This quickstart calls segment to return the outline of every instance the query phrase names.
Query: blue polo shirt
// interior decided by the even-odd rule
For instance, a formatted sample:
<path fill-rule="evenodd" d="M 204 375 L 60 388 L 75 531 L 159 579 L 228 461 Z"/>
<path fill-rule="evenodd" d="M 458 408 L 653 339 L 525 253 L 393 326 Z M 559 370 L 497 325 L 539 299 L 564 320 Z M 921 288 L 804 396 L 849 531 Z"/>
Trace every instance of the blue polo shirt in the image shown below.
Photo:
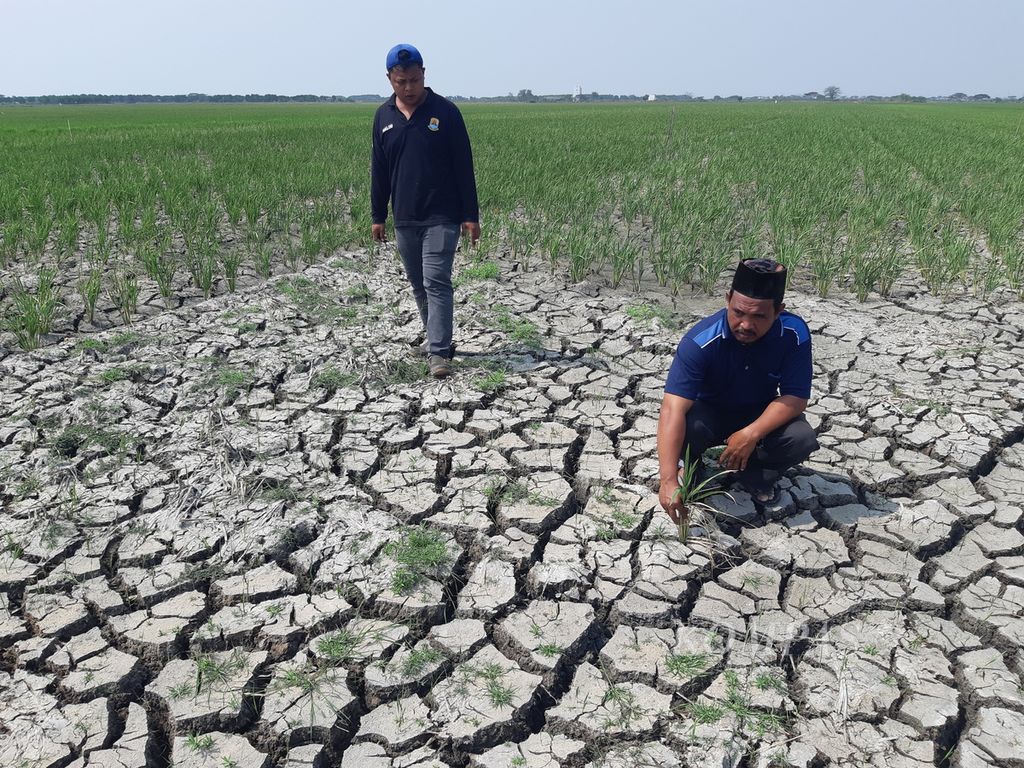
<path fill-rule="evenodd" d="M 807 399 L 810 395 L 812 372 L 811 337 L 807 324 L 797 315 L 783 311 L 765 335 L 753 344 L 743 344 L 736 340 L 729 327 L 725 308 L 699 322 L 687 332 L 680 342 L 666 382 L 665 392 L 684 398 L 733 407 L 763 407 L 781 394 Z"/>
<path fill-rule="evenodd" d="M 390 199 L 396 227 L 479 222 L 478 202 L 470 141 L 461 113 L 453 103 L 427 88 L 424 100 L 407 120 L 398 108 L 394 96 L 379 107 L 375 115 L 372 138 L 371 175 L 371 212 L 373 224 L 386 222 Z"/>

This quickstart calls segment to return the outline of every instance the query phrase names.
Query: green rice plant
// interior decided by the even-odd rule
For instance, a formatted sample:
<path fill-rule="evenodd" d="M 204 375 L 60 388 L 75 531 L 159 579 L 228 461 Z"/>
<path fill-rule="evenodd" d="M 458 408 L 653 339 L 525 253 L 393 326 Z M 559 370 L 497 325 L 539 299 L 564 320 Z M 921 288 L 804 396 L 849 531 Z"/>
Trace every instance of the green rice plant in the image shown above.
<path fill-rule="evenodd" d="M 811 249 L 809 258 L 810 262 L 811 281 L 821 298 L 827 297 L 842 267 L 844 252 L 844 246 L 841 240 L 841 234 L 833 227 L 829 227 L 818 236 L 816 245 Z"/>
<path fill-rule="evenodd" d="M 8 330 L 13 333 L 20 347 L 26 351 L 38 348 L 42 337 L 50 332 L 58 310 L 62 303 L 59 290 L 55 285 L 56 269 L 40 267 L 37 272 L 35 290 L 29 290 L 17 276 L 9 287 L 13 307 L 8 307 L 8 313 L 4 323 Z"/>
<path fill-rule="evenodd" d="M 1024 298 L 1024 245 L 1018 241 L 1008 245 L 1002 255 L 1003 270 L 1008 286 Z"/>
<path fill-rule="evenodd" d="M 978 254 L 971 260 L 970 281 L 974 296 L 986 301 L 994 291 L 1002 284 L 1009 281 L 1005 272 L 1005 261 L 994 254 Z"/>
<path fill-rule="evenodd" d="M 881 275 L 882 263 L 870 250 L 858 248 L 852 255 L 851 264 L 851 274 L 854 293 L 858 301 L 863 303 L 867 300 L 870 293 L 876 286 Z"/>
<path fill-rule="evenodd" d="M 877 240 L 875 246 L 874 258 L 878 262 L 876 283 L 878 292 L 883 296 L 889 296 L 896 282 L 902 274 L 904 266 L 896 232 L 891 228 L 884 231 Z"/>
<path fill-rule="evenodd" d="M 712 517 L 717 512 L 707 501 L 719 494 L 733 498 L 717 484 L 719 479 L 733 470 L 721 471 L 704 479 L 700 479 L 700 470 L 703 459 L 699 456 L 693 459 L 687 445 L 683 459 L 683 466 L 678 477 L 679 486 L 673 496 L 673 501 L 678 502 L 681 507 L 678 513 L 678 533 L 679 541 L 685 543 L 688 539 L 692 520 L 697 520 L 699 525 L 705 518 Z"/>
<path fill-rule="evenodd" d="M 133 316 L 137 310 L 139 291 L 139 286 L 136 274 L 130 269 L 117 268 L 111 275 L 110 280 L 109 296 L 112 302 L 117 309 L 125 325 L 131 325 Z"/>
<path fill-rule="evenodd" d="M 973 246 L 947 225 L 941 232 L 938 238 L 919 248 L 916 255 L 917 265 L 929 291 L 936 296 L 945 295 L 953 283 L 964 278 L 973 255 Z"/>
<path fill-rule="evenodd" d="M 72 259 L 77 253 L 81 227 L 80 221 L 74 212 L 70 212 L 61 219 L 58 231 L 57 242 L 57 249 L 61 259 Z"/>
<path fill-rule="evenodd" d="M 708 296 L 714 295 L 718 283 L 727 267 L 733 262 L 733 256 L 722 235 L 710 236 L 702 241 L 700 259 L 697 263 L 697 279 L 700 289 Z"/>
<path fill-rule="evenodd" d="M 166 306 L 170 307 L 170 299 L 172 292 L 174 278 L 179 268 L 180 264 L 177 254 L 170 250 L 166 242 L 158 238 L 157 243 L 143 245 L 139 253 L 139 257 L 148 276 L 156 283 L 158 291 Z"/>
<path fill-rule="evenodd" d="M 237 280 L 239 268 L 243 259 L 243 252 L 240 248 L 234 247 L 223 248 L 220 254 L 221 267 L 223 268 L 229 292 L 234 293 L 236 289 Z"/>
<path fill-rule="evenodd" d="M 624 278 L 634 276 L 641 271 L 640 259 L 641 253 L 640 243 L 635 239 L 628 237 L 624 238 L 613 238 L 606 249 L 610 254 L 612 265 L 612 287 L 618 287 Z"/>
<path fill-rule="evenodd" d="M 103 273 L 101 268 L 93 267 L 85 277 L 79 279 L 77 286 L 78 291 L 83 303 L 89 323 L 94 323 L 95 308 L 102 289 L 102 283 Z"/>
<path fill-rule="evenodd" d="M 568 260 L 570 279 L 574 282 L 582 281 L 590 270 L 593 259 L 595 255 L 593 246 L 594 242 L 592 233 L 588 230 L 581 226 L 571 226 L 565 236 L 563 243 Z"/>
<path fill-rule="evenodd" d="M 43 257 L 54 223 L 52 215 L 47 210 L 40 210 L 29 219 L 29 225 L 26 229 L 25 236 L 26 254 L 30 264 L 36 265 Z"/>
<path fill-rule="evenodd" d="M 23 226 L 20 218 L 4 222 L 0 220 L 0 226 L 4 227 L 0 241 L 0 266 L 6 267 L 17 259 L 23 239 Z"/>
<path fill-rule="evenodd" d="M 264 279 L 268 279 L 271 275 L 273 270 L 272 263 L 272 251 L 270 245 L 265 242 L 258 241 L 256 242 L 250 242 L 247 246 L 250 259 L 257 274 Z"/>
<path fill-rule="evenodd" d="M 194 276 L 196 281 L 196 286 L 202 290 L 204 298 L 210 298 L 213 292 L 214 286 L 216 282 L 216 267 L 217 265 L 216 254 L 212 244 L 207 243 L 199 256 L 196 267 L 196 272 Z"/>

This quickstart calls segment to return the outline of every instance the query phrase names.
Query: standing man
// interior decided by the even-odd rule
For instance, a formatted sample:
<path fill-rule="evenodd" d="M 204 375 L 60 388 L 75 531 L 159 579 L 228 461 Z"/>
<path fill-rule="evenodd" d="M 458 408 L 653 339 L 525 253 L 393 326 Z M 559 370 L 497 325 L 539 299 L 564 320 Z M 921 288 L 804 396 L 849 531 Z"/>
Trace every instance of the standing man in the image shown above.
<path fill-rule="evenodd" d="M 776 481 L 783 471 L 807 458 L 818 446 L 814 432 L 803 415 L 810 395 L 812 372 L 811 337 L 806 323 L 799 316 L 784 311 L 785 267 L 770 259 L 752 259 L 739 262 L 728 294 L 726 308 L 698 322 L 680 341 L 665 387 L 658 428 L 657 443 L 660 471 L 659 502 L 675 522 L 681 510 L 677 499 L 679 463 L 688 446 L 691 461 L 699 461 L 706 448 L 725 443 L 719 462 L 724 469 L 737 471 L 740 484 L 759 504 L 773 504 L 777 499 Z"/>
<path fill-rule="evenodd" d="M 453 318 L 452 266 L 461 228 L 476 243 L 480 235 L 478 203 L 470 143 L 462 116 L 454 104 L 425 87 L 422 55 L 410 44 L 398 44 L 386 56 L 387 77 L 395 94 L 376 111 L 372 139 L 371 190 L 372 234 L 375 241 L 386 242 L 387 205 L 391 200 L 397 244 L 426 332 L 428 361 L 431 374 L 439 379 L 451 373 Z"/>

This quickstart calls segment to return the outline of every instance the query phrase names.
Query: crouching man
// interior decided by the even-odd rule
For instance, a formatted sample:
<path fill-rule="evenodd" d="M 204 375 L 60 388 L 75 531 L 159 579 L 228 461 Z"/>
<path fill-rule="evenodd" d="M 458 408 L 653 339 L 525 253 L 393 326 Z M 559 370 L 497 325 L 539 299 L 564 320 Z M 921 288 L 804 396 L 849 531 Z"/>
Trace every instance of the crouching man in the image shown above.
<path fill-rule="evenodd" d="M 814 431 L 803 416 L 810 394 L 812 371 L 811 337 L 806 323 L 795 314 L 784 311 L 785 267 L 770 259 L 751 259 L 739 262 L 723 309 L 697 323 L 681 340 L 667 378 L 658 427 L 657 446 L 660 469 L 659 502 L 675 522 L 681 509 L 676 499 L 680 463 L 688 448 L 691 461 L 698 461 L 708 447 L 725 444 L 719 462 L 723 469 L 738 471 L 735 480 L 762 506 L 777 502 L 778 491 L 776 483 L 782 472 L 806 459 L 818 446 Z"/>

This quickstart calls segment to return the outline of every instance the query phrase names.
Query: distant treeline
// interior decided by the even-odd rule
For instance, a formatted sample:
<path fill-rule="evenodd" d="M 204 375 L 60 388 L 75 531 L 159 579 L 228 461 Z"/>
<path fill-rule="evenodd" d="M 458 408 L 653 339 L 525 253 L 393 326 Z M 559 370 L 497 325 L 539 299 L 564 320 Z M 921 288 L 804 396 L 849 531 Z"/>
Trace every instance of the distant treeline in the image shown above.
<path fill-rule="evenodd" d="M 817 92 L 766 97 L 745 97 L 738 95 L 705 97 L 686 94 L 624 95 L 591 93 L 587 94 L 534 94 L 527 88 L 516 94 L 510 93 L 504 96 L 468 97 L 457 95 L 447 95 L 455 101 L 493 103 L 499 102 L 555 103 L 576 102 L 655 101 L 738 101 L 836 101 L 917 103 L 926 102 L 987 102 L 1024 101 L 1024 96 L 1019 99 L 992 97 L 985 93 L 975 94 L 955 93 L 948 96 L 917 96 L 904 93 L 892 96 L 862 96 L 829 98 Z M 0 104 L 52 105 L 164 103 L 270 103 L 275 102 L 380 103 L 388 97 L 375 94 L 360 94 L 351 96 L 302 94 L 288 96 L 276 94 L 217 94 L 189 93 L 170 95 L 136 94 L 115 95 L 97 94 L 46 95 L 40 96 L 0 96 Z"/>
<path fill-rule="evenodd" d="M 347 102 L 367 100 L 382 101 L 383 97 L 373 95 L 348 97 L 344 96 L 322 96 L 310 94 L 302 94 L 290 96 L 274 94 L 214 94 L 190 93 L 170 95 L 137 94 L 115 95 L 93 94 L 48 95 L 38 96 L 8 96 L 0 95 L 0 103 L 8 104 L 114 104 L 157 103 L 235 103 L 298 102 Z"/>

